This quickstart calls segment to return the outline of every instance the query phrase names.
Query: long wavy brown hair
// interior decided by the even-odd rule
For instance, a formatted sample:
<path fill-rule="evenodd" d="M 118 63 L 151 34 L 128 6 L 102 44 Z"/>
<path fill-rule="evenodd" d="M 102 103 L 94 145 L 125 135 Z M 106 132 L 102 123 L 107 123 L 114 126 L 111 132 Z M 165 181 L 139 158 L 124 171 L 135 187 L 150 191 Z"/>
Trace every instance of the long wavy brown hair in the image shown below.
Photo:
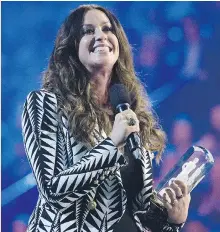
<path fill-rule="evenodd" d="M 111 84 L 120 83 L 124 85 L 132 97 L 131 109 L 135 112 L 140 122 L 140 135 L 143 145 L 146 149 L 157 153 L 157 161 L 159 161 L 165 145 L 165 135 L 158 122 L 156 115 L 153 111 L 149 100 L 143 86 L 135 74 L 133 62 L 132 50 L 124 31 L 121 25 L 115 16 L 109 10 L 97 5 L 82 5 L 70 13 L 66 19 L 58 32 L 53 51 L 51 55 L 48 67 L 43 76 L 43 88 L 56 94 L 60 100 L 58 106 L 61 112 L 67 116 L 69 128 L 75 139 L 82 142 L 91 147 L 95 145 L 94 133 L 96 125 L 99 124 L 99 133 L 104 130 L 108 136 L 111 132 L 114 120 L 114 115 L 109 103 L 104 106 L 98 103 L 98 97 L 93 85 L 90 80 L 90 76 L 88 71 L 80 61 L 78 55 L 79 42 L 82 36 L 80 32 L 81 30 L 85 15 L 89 10 L 96 9 L 104 12 L 111 22 L 113 32 L 117 37 L 119 44 L 119 57 L 114 66 L 112 72 Z"/>

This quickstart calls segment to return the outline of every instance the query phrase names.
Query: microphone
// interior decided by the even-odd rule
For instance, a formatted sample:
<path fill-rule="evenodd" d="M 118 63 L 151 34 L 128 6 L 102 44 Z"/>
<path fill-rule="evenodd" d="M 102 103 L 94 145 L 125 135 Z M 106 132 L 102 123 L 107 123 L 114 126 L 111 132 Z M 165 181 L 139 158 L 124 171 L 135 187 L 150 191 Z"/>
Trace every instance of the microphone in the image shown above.
<path fill-rule="evenodd" d="M 116 113 L 119 113 L 128 109 L 130 109 L 131 100 L 128 92 L 123 84 L 115 84 L 110 87 L 109 95 L 110 97 L 110 102 L 114 109 Z M 140 137 L 138 133 L 137 132 L 133 132 L 127 137 L 126 141 L 129 150 L 133 155 L 135 159 L 140 159 L 141 155 L 141 146 Z"/>

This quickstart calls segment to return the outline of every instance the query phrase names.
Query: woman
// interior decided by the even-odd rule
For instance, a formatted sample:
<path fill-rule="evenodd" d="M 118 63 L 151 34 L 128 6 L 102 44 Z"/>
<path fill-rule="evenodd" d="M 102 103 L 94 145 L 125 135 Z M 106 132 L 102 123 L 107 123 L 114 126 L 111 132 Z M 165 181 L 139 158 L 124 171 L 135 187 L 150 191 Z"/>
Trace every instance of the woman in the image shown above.
<path fill-rule="evenodd" d="M 148 99 L 140 94 L 143 90 L 135 75 L 129 43 L 120 24 L 113 14 L 100 6 L 92 5 L 82 5 L 71 13 L 60 28 L 50 60 L 48 68 L 44 75 L 43 90 L 30 92 L 24 106 L 22 121 L 23 134 L 26 152 L 35 176 L 39 192 L 39 198 L 35 209 L 29 221 L 28 231 L 70 232 L 75 231 L 124 231 L 124 222 L 129 225 L 130 231 L 179 231 L 186 219 L 190 200 L 186 187 L 182 182 L 173 183 L 164 196 L 164 203 L 166 210 L 162 210 L 150 201 L 152 194 L 152 172 L 150 156 L 154 151 L 158 153 L 157 160 L 159 160 L 164 146 L 164 133 L 157 124 L 151 110 Z M 109 87 L 115 83 L 122 83 L 133 98 L 130 109 L 114 115 L 109 99 Z M 125 141 L 131 132 L 139 132 L 143 145 L 141 158 L 138 163 L 131 158 L 124 148 Z M 132 178 L 134 167 L 136 176 Z M 125 158 L 129 156 L 129 162 Z"/>

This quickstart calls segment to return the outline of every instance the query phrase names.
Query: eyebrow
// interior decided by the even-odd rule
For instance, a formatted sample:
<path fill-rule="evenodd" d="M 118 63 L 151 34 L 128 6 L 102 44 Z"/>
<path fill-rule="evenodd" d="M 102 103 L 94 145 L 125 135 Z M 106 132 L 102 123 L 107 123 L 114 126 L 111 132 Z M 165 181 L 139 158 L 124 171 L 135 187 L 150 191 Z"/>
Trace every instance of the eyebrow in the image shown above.
<path fill-rule="evenodd" d="M 101 23 L 101 25 L 110 24 L 112 23 L 108 21 L 109 22 L 105 22 Z M 81 26 L 95 26 L 92 24 L 84 24 Z"/>

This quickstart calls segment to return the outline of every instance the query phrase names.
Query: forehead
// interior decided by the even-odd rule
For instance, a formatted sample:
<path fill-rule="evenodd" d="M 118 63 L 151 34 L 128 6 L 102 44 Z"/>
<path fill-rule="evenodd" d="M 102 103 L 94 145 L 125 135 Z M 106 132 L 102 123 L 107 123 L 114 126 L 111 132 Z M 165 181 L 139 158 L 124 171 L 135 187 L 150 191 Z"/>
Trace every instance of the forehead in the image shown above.
<path fill-rule="evenodd" d="M 101 24 L 110 23 L 110 20 L 109 19 L 104 12 L 103 12 L 99 10 L 93 9 L 91 10 L 90 10 L 86 13 L 84 17 L 84 21 L 83 24 L 88 24 L 97 25 Z"/>

